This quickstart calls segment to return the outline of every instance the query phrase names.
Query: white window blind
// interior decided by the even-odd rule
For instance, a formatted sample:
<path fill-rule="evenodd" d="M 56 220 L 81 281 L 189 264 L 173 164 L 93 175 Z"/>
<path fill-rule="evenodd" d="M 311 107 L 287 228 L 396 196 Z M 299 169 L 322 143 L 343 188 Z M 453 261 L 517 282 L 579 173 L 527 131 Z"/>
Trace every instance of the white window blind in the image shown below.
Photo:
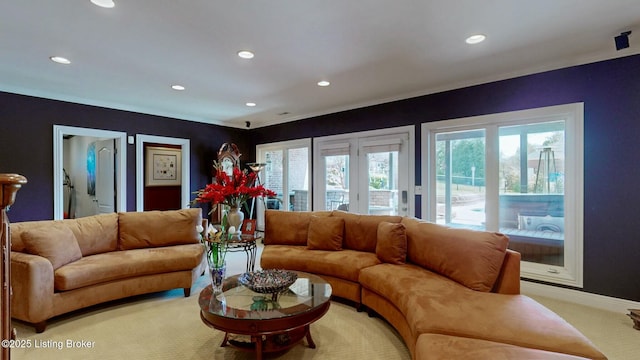
<path fill-rule="evenodd" d="M 350 151 L 350 143 L 336 143 L 334 144 L 325 144 L 320 147 L 320 152 L 321 156 L 332 156 L 349 155 Z"/>
<path fill-rule="evenodd" d="M 383 139 L 377 140 L 367 141 L 362 144 L 361 148 L 364 153 L 374 153 L 387 152 L 400 151 L 403 140 L 402 138 L 392 138 L 388 139 Z"/>

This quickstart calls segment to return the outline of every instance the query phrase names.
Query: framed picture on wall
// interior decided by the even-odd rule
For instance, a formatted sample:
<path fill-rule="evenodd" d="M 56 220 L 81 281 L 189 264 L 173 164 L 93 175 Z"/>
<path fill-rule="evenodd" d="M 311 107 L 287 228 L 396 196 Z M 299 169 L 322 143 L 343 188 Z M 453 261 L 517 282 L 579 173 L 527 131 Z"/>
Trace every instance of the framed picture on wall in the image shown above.
<path fill-rule="evenodd" d="M 152 147 L 150 146 L 146 148 L 145 157 L 145 186 L 181 186 L 181 149 L 168 148 L 162 147 Z"/>
<path fill-rule="evenodd" d="M 87 152 L 87 158 L 86 162 L 87 168 L 87 191 L 88 195 L 92 196 L 96 196 L 96 144 L 97 143 L 93 142 L 88 145 Z"/>

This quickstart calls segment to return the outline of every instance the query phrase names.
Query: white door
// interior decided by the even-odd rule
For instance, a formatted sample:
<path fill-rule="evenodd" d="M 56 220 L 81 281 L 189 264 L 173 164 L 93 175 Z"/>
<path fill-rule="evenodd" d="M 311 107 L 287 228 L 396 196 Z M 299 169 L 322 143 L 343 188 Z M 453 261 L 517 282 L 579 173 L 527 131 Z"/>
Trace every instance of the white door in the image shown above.
<path fill-rule="evenodd" d="M 113 139 L 98 141 L 96 143 L 96 196 L 97 214 L 111 213 L 115 212 L 115 152 Z"/>
<path fill-rule="evenodd" d="M 349 211 L 350 165 L 350 145 L 348 142 L 342 143 L 337 143 L 329 142 L 322 145 L 320 149 L 320 153 L 322 161 L 319 165 L 324 173 L 323 180 L 317 187 L 317 191 L 325 194 L 321 198 L 324 204 L 323 210 L 338 210 Z"/>
<path fill-rule="evenodd" d="M 319 165 L 314 167 L 314 210 L 342 210 L 362 214 L 395 215 L 413 215 L 412 206 L 413 192 L 409 190 L 414 181 L 410 156 L 412 150 L 412 128 L 401 128 L 341 135 L 314 139 L 314 162 Z"/>
<path fill-rule="evenodd" d="M 358 161 L 359 166 L 358 179 L 358 213 L 378 215 L 396 215 L 407 216 L 409 211 L 409 203 L 408 138 L 408 134 L 399 134 L 392 136 L 359 138 Z"/>

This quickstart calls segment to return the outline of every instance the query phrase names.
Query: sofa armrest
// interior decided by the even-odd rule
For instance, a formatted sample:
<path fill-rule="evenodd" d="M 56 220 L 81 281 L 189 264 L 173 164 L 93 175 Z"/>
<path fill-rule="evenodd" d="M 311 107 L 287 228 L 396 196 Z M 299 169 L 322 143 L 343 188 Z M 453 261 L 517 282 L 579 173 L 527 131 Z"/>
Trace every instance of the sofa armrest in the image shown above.
<path fill-rule="evenodd" d="M 507 248 L 501 270 L 491 292 L 505 294 L 520 294 L 520 266 L 521 256 L 518 252 L 508 249 Z"/>
<path fill-rule="evenodd" d="M 13 293 L 11 304 L 12 316 L 17 319 L 33 323 L 39 323 L 51 317 L 53 313 L 54 277 L 53 267 L 50 261 L 43 257 L 19 252 L 11 251 L 11 281 Z"/>

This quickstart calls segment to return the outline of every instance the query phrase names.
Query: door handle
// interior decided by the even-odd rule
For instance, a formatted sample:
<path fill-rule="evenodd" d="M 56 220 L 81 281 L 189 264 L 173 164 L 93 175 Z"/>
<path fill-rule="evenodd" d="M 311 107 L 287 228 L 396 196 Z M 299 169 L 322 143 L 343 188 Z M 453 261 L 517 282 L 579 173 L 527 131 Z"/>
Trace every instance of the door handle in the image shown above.
<path fill-rule="evenodd" d="M 403 190 L 402 193 L 402 202 L 403 204 L 407 204 L 408 200 L 408 194 L 407 190 Z"/>

